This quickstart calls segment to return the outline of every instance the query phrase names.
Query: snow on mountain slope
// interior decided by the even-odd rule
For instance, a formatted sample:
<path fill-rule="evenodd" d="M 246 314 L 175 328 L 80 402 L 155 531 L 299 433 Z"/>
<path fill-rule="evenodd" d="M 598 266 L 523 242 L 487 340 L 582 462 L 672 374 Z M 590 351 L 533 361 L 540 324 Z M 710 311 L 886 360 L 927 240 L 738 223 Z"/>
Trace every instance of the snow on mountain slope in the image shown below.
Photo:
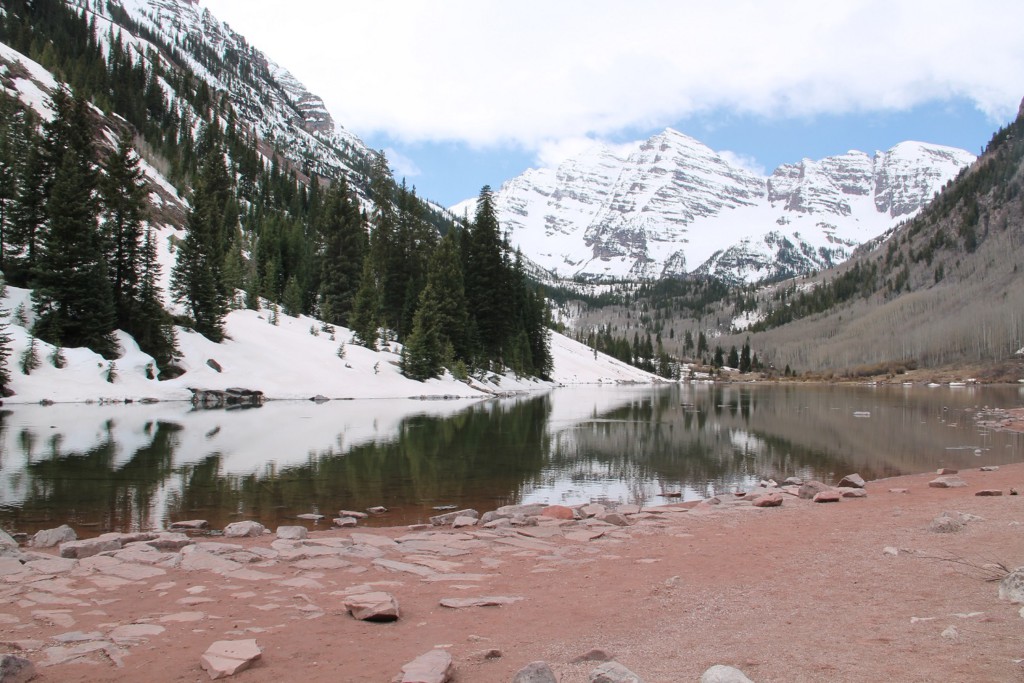
<path fill-rule="evenodd" d="M 856 246 L 879 235 L 915 212 L 975 157 L 963 150 L 909 141 L 872 156 L 859 151 L 782 166 L 765 179 L 738 167 L 697 140 L 669 129 L 621 154 L 599 145 L 553 169 L 532 169 L 504 184 L 494 197 L 499 219 L 526 256 L 561 277 L 652 278 L 697 272 L 717 275 L 736 282 L 784 277 L 844 262 Z M 455 214 L 473 213 L 473 199 L 453 207 Z"/>

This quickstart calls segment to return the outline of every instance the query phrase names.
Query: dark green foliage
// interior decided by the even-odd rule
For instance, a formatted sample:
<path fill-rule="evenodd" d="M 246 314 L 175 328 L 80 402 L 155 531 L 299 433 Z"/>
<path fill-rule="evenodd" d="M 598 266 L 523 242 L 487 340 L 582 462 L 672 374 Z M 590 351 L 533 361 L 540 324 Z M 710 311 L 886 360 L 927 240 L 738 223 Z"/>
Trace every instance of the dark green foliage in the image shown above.
<path fill-rule="evenodd" d="M 355 336 L 356 343 L 371 349 L 375 350 L 380 324 L 380 298 L 378 286 L 371 259 L 365 259 L 360 285 L 355 297 L 350 326 Z"/>
<path fill-rule="evenodd" d="M 404 375 L 412 379 L 421 380 L 436 377 L 441 373 L 443 360 L 443 348 L 440 327 L 441 318 L 439 301 L 440 297 L 429 283 L 422 291 L 414 318 L 412 331 L 407 340 L 402 353 L 401 368 Z"/>
<path fill-rule="evenodd" d="M 319 210 L 318 230 L 322 247 L 318 255 L 320 275 L 318 298 L 321 319 L 334 324 L 348 326 L 368 244 L 368 236 L 356 201 L 343 180 L 333 184 L 326 194 Z"/>
<path fill-rule="evenodd" d="M 738 367 L 741 373 L 745 373 L 750 372 L 753 368 L 751 353 L 750 342 L 749 337 L 745 341 L 738 362 Z"/>

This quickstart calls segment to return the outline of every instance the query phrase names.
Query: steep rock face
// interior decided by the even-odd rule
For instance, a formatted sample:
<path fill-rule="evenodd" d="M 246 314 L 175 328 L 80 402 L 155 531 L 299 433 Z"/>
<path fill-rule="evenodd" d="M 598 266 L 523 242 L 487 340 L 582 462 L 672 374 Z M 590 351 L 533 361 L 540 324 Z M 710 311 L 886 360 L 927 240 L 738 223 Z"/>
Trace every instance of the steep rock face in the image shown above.
<path fill-rule="evenodd" d="M 273 144 L 297 167 L 326 176 L 347 175 L 357 190 L 363 185 L 361 167 L 365 166 L 374 154 L 360 139 L 333 121 L 321 98 L 311 93 L 288 71 L 275 63 L 193 0 L 111 0 L 114 7 L 122 9 L 129 19 L 167 45 L 176 46 L 173 59 L 182 61 L 215 92 L 224 92 L 233 104 L 241 122 L 267 144 L 260 148 L 267 154 Z M 100 37 L 108 36 L 111 25 L 121 33 L 122 40 L 135 46 L 139 53 L 160 53 L 169 67 L 171 58 L 162 48 L 118 25 L 119 19 L 105 4 L 98 10 L 88 3 L 89 12 L 98 12 Z M 70 4 L 81 6 L 83 0 L 68 0 Z"/>
<path fill-rule="evenodd" d="M 856 246 L 882 233 L 923 206 L 942 185 L 975 159 L 963 150 L 909 141 L 873 155 L 855 151 L 822 159 L 782 165 L 765 179 L 729 163 L 727 159 L 690 137 L 669 129 L 626 151 L 597 146 L 553 169 L 533 169 L 506 183 L 496 194 L 496 208 L 503 225 L 526 256 L 561 276 L 649 278 L 699 272 L 737 281 L 784 277 L 834 265 L 845 260 Z M 455 207 L 456 213 L 472 212 L 472 200 Z"/>

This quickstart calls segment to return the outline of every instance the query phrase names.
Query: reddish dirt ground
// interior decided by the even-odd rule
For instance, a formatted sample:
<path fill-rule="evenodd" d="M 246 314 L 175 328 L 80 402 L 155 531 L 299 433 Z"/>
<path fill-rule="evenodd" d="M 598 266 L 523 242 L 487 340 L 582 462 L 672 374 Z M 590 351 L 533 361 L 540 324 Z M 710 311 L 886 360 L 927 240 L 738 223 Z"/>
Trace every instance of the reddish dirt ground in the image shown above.
<path fill-rule="evenodd" d="M 868 483 L 868 497 L 818 505 L 786 495 L 782 508 L 701 505 L 688 511 L 634 518 L 634 525 L 588 542 L 548 539 L 535 549 L 486 543 L 468 555 L 438 559 L 459 563 L 456 572 L 487 575 L 483 578 L 431 582 L 361 562 L 339 569 L 308 571 L 284 563 L 264 569 L 285 578 L 309 578 L 321 587 L 285 586 L 275 580 L 236 580 L 205 571 L 170 570 L 162 576 L 74 594 L 84 605 L 38 604 L 39 593 L 6 577 L 0 585 L 0 642 L 41 663 L 53 635 L 70 631 L 108 631 L 116 623 L 160 623 L 167 631 L 126 649 L 121 668 L 100 656 L 39 668 L 39 681 L 207 681 L 198 657 L 215 639 L 257 638 L 264 657 L 232 680 L 250 682 L 390 681 L 405 663 L 434 647 L 446 647 L 457 665 L 454 682 L 509 682 L 517 670 L 533 660 L 547 660 L 564 683 L 585 682 L 596 663 L 571 664 L 577 656 L 599 647 L 649 682 L 696 681 L 707 667 L 719 663 L 739 667 L 754 681 L 1004 681 L 1024 679 L 1021 607 L 998 600 L 998 584 L 986 580 L 985 564 L 1024 565 L 1024 496 L 1007 495 L 1012 487 L 1024 492 L 1024 463 L 990 472 L 963 470 L 964 488 L 929 488 L 933 473 Z M 393 593 L 401 605 L 402 619 L 386 624 L 356 621 L 343 610 L 341 592 L 357 583 Z M 453 610 L 439 606 L 441 597 L 522 596 L 516 604 Z M 932 533 L 928 523 L 943 512 L 976 514 L 958 533 Z M 32 612 L 65 609 L 74 625 L 53 625 Z M 162 615 L 198 610 L 203 618 L 189 622 L 160 621 Z M 366 532 L 400 538 L 406 529 L 372 529 Z M 975 497 L 979 489 L 1001 489 L 1003 496 Z M 272 536 L 238 543 L 269 547 Z M 348 531 L 332 530 L 311 537 L 348 536 Z M 195 596 L 212 600 L 187 606 Z M 484 657 L 493 648 L 500 657 Z"/>

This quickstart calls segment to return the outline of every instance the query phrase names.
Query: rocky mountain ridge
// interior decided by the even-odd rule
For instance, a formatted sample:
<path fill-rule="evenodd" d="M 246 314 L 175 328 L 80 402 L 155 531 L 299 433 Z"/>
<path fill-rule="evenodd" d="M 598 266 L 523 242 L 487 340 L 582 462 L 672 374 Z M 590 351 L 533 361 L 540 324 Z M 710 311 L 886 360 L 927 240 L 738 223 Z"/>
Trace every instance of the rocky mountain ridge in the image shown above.
<path fill-rule="evenodd" d="M 842 263 L 856 246 L 887 231 L 919 210 L 940 188 L 976 158 L 964 150 L 917 142 L 905 142 L 871 156 L 859 151 L 781 166 L 766 178 L 740 167 L 696 140 L 669 128 L 623 153 L 598 145 L 553 169 L 532 169 L 504 184 L 495 197 L 500 221 L 526 256 L 560 277 L 647 279 L 696 273 L 715 275 L 736 282 L 786 277 Z M 473 211 L 472 199 L 451 209 L 458 215 Z"/>

